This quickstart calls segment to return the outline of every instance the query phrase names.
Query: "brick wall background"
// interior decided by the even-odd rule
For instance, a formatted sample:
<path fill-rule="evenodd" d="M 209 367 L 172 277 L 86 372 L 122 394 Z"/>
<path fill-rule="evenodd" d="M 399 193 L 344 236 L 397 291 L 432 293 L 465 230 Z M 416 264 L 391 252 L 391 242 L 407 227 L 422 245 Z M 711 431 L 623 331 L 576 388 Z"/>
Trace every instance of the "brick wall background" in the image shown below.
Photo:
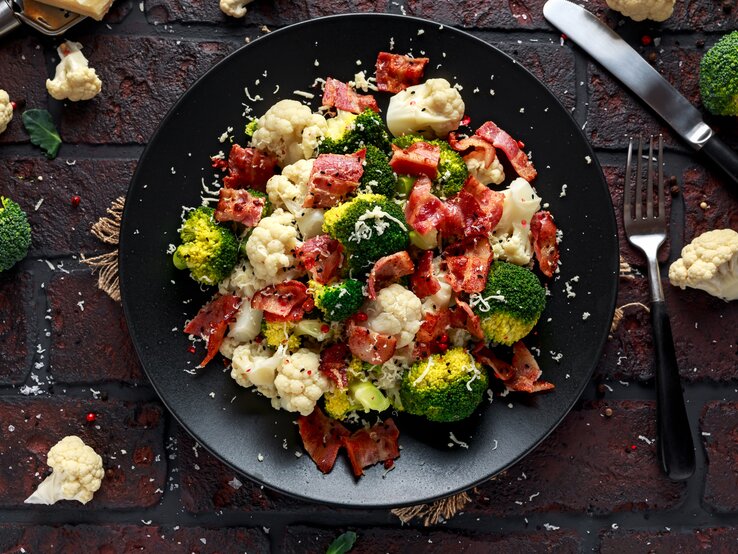
<path fill-rule="evenodd" d="M 380 0 L 324 1 L 256 0 L 244 21 L 227 20 L 219 11 L 216 0 L 119 0 L 102 23 L 86 21 L 67 35 L 85 44 L 85 52 L 106 85 L 102 94 L 88 104 L 63 106 L 47 97 L 43 81 L 54 68 L 55 41 L 23 29 L 0 41 L 0 86 L 29 107 L 46 107 L 55 115 L 65 144 L 58 159 L 50 162 L 29 144 L 18 115 L 0 139 L 0 193 L 15 198 L 28 211 L 35 234 L 29 258 L 0 277 L 0 552 L 77 551 L 124 552 L 136 549 L 191 552 L 320 552 L 344 529 L 360 533 L 355 552 L 475 552 L 690 551 L 705 548 L 734 553 L 738 545 L 738 307 L 697 292 L 666 288 L 698 462 L 697 474 L 687 483 L 673 483 L 661 475 L 656 460 L 651 338 L 646 313 L 631 308 L 607 347 L 583 399 L 561 426 L 523 462 L 478 489 L 462 514 L 435 527 L 404 526 L 388 511 L 337 510 L 287 498 L 252 484 L 197 447 L 165 411 L 149 386 L 132 348 L 120 306 L 100 291 L 78 255 L 105 252 L 88 230 L 112 200 L 125 192 L 137 159 L 158 122 L 180 93 L 215 62 L 261 32 L 262 24 L 274 28 L 310 18 L 342 12 L 373 11 L 418 15 L 471 31 L 524 63 L 562 98 L 597 149 L 618 211 L 627 136 L 641 132 L 664 132 L 668 146 L 667 169 L 676 177 L 669 261 L 676 258 L 683 244 L 707 229 L 738 225 L 738 193 L 723 177 L 706 169 L 666 128 L 608 76 L 542 19 L 543 0 L 475 1 Z M 725 32 L 738 28 L 738 9 L 731 0 L 679 0 L 675 15 L 662 25 L 628 23 L 606 8 L 603 0 L 589 0 L 588 7 L 604 17 L 697 105 L 699 56 Z M 106 476 L 102 489 L 87 506 L 65 502 L 49 508 L 23 506 L 23 500 L 46 474 L 46 451 L 57 439 L 77 433 L 105 458 Z M 641 271 L 631 280 L 622 280 L 618 304 L 647 301 L 647 283 Z M 734 148 L 738 145 L 736 118 L 710 118 Z M 642 270 L 642 259 L 622 240 L 624 258 Z M 73 194 L 83 199 L 76 209 L 69 200 Z M 96 423 L 84 421 L 89 411 L 97 413 Z M 659 40 L 642 46 L 641 36 Z"/>

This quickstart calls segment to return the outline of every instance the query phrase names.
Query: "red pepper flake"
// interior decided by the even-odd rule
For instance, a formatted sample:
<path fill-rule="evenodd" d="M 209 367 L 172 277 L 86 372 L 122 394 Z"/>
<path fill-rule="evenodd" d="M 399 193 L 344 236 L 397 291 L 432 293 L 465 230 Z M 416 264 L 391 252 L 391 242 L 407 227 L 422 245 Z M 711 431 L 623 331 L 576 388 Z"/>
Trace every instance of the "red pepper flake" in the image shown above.
<path fill-rule="evenodd" d="M 78 207 L 81 201 L 81 197 L 77 195 L 73 195 L 71 198 L 71 204 L 74 208 Z"/>
<path fill-rule="evenodd" d="M 10 104 L 12 109 L 15 110 L 17 109 L 17 103 L 15 101 L 11 101 Z"/>
<path fill-rule="evenodd" d="M 439 339 L 441 343 L 448 343 L 449 339 L 448 335 L 444 333 L 444 334 L 441 335 Z"/>
<path fill-rule="evenodd" d="M 196 350 L 196 349 L 194 345 L 190 345 L 187 350 L 190 354 L 195 354 Z"/>
<path fill-rule="evenodd" d="M 461 125 L 469 125 L 469 124 L 471 121 L 471 117 L 465 114 L 461 120 Z"/>
<path fill-rule="evenodd" d="M 356 314 L 356 319 L 361 322 L 364 322 L 368 320 L 368 316 L 367 314 L 363 312 L 360 312 Z"/>
<path fill-rule="evenodd" d="M 320 329 L 323 334 L 328 333 L 330 329 L 329 325 L 325 324 L 323 324 Z"/>
<path fill-rule="evenodd" d="M 630 448 L 633 452 L 634 451 L 637 449 L 637 446 L 635 445 L 631 445 Z"/>
<path fill-rule="evenodd" d="M 641 37 L 641 41 L 642 45 L 647 46 L 649 46 L 652 42 L 652 38 L 648 35 L 644 35 Z"/>
<path fill-rule="evenodd" d="M 92 423 L 96 421 L 96 415 L 94 412 L 90 412 L 86 414 L 86 420 L 87 422 Z"/>
<path fill-rule="evenodd" d="M 524 149 L 525 147 L 525 143 L 522 141 L 518 140 L 517 143 L 520 149 Z"/>
<path fill-rule="evenodd" d="M 521 219 L 521 224 L 524 228 L 527 224 L 527 220 L 523 219 L 522 221 Z"/>
<path fill-rule="evenodd" d="M 567 40 L 568 38 L 566 34 L 562 33 L 560 36 L 561 39 L 563 40 Z"/>

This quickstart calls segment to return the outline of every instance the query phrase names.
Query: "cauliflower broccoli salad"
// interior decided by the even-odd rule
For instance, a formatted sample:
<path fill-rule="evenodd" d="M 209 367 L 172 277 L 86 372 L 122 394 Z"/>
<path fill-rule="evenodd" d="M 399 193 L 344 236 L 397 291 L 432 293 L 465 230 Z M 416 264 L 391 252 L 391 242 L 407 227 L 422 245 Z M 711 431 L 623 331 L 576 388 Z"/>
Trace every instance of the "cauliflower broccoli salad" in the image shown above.
<path fill-rule="evenodd" d="M 220 353 L 229 361 L 231 377 L 242 387 L 255 389 L 278 409 L 296 413 L 304 447 L 324 473 L 330 471 L 340 449 L 345 448 L 356 476 L 378 461 L 390 468 L 399 454 L 397 427 L 391 417 L 352 432 L 350 427 L 368 413 L 406 412 L 433 422 L 454 422 L 471 416 L 490 392 L 488 387 L 532 393 L 552 389 L 522 339 L 533 330 L 547 302 L 543 283 L 558 271 L 560 233 L 532 184 L 538 173 L 519 142 L 492 121 L 472 126 L 459 89 L 442 78 L 424 78 L 427 59 L 382 52 L 377 57 L 375 77 L 345 82 L 330 78 L 323 81 L 322 106 L 316 111 L 296 100 L 281 100 L 245 126 L 246 142 L 212 158 L 212 166 L 222 173 L 217 197 L 204 198 L 202 206 L 184 211 L 179 244 L 173 251 L 173 263 L 215 294 L 183 329 L 194 339 L 204 339 L 208 351 L 200 366 L 204 366 Z M 391 95 L 384 120 L 374 96 L 354 89 Z"/>

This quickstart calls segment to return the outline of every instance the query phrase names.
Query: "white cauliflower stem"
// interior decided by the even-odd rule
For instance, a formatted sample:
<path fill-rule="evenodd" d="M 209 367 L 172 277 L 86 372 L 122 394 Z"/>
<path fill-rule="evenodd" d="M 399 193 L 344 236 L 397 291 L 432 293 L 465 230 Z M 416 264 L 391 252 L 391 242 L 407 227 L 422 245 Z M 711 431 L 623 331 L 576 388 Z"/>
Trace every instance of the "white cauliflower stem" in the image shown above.
<path fill-rule="evenodd" d="M 298 268 L 294 254 L 296 249 L 300 244 L 295 220 L 292 214 L 281 209 L 276 209 L 272 215 L 262 219 L 253 230 L 246 243 L 246 251 L 255 276 L 269 284 L 273 284 L 299 276 L 301 272 Z"/>
<path fill-rule="evenodd" d="M 46 89 L 52 97 L 58 100 L 68 99 L 72 101 L 89 100 L 101 92 L 102 83 L 94 69 L 89 67 L 87 58 L 81 53 L 82 44 L 66 41 L 57 50 L 61 59 L 56 68 L 55 76 L 53 80 L 46 79 Z"/>
<path fill-rule="evenodd" d="M 540 207 L 541 199 L 527 181 L 521 178 L 516 178 L 506 190 L 502 191 L 504 195 L 503 214 L 489 239 L 496 259 L 501 259 L 519 265 L 525 265 L 529 263 L 533 254 L 533 250 L 530 235 L 530 220 Z"/>
<path fill-rule="evenodd" d="M 311 238 L 321 233 L 323 221 L 323 209 L 306 208 L 302 207 L 308 192 L 308 183 L 314 160 L 299 160 L 283 168 L 282 173 L 271 177 L 266 185 L 266 191 L 272 204 L 277 208 L 283 207 L 294 216 L 303 239 Z"/>
<path fill-rule="evenodd" d="M 294 100 L 282 100 L 273 105 L 258 121 L 258 127 L 252 137 L 252 146 L 270 153 L 274 155 L 279 159 L 282 166 L 293 163 L 301 159 L 311 158 L 315 152 L 319 143 L 326 131 L 326 119 L 321 115 L 312 113 L 310 108 Z"/>
<path fill-rule="evenodd" d="M 13 109 L 8 93 L 4 90 L 0 88 L 0 133 L 3 133 L 6 129 L 13 117 Z"/>
<path fill-rule="evenodd" d="M 396 337 L 398 350 L 412 342 L 422 323 L 423 313 L 421 300 L 413 293 L 399 284 L 393 284 L 379 291 L 376 299 L 368 304 L 366 311 L 368 316 L 367 327 L 376 332 Z"/>
<path fill-rule="evenodd" d="M 102 459 L 92 448 L 88 446 L 77 436 L 66 436 L 49 450 L 47 457 L 47 464 L 52 468 L 52 472 L 38 487 L 34 493 L 24 501 L 29 504 L 53 504 L 60 500 L 76 500 L 84 504 L 92 500 L 94 493 L 100 488 L 104 473 Z"/>
<path fill-rule="evenodd" d="M 475 157 L 470 157 L 465 160 L 469 173 L 481 183 L 485 185 L 493 184 L 497 185 L 502 184 L 505 179 L 504 169 L 497 156 L 491 164 L 487 167 L 482 159 Z"/>
<path fill-rule="evenodd" d="M 452 131 L 457 129 L 464 114 L 465 106 L 458 90 L 450 85 L 446 79 L 430 79 L 423 83 L 410 87 L 394 95 L 390 100 L 386 118 L 387 127 L 394 136 L 415 133 L 420 134 L 427 138 L 445 137 Z"/>
<path fill-rule="evenodd" d="M 219 6 L 222 12 L 232 17 L 240 18 L 245 16 L 247 12 L 246 6 L 254 0 L 219 0 Z"/>
<path fill-rule="evenodd" d="M 650 19 L 654 21 L 663 21 L 669 18 L 673 12 L 675 0 L 606 0 L 609 7 L 636 21 L 642 21 L 645 19 Z"/>
<path fill-rule="evenodd" d="M 669 278 L 672 284 L 683 289 L 687 287 L 700 289 L 726 301 L 738 299 L 738 232 L 730 229 L 720 229 L 706 232 L 696 238 L 682 249 L 681 257 L 670 266 L 669 273 Z"/>

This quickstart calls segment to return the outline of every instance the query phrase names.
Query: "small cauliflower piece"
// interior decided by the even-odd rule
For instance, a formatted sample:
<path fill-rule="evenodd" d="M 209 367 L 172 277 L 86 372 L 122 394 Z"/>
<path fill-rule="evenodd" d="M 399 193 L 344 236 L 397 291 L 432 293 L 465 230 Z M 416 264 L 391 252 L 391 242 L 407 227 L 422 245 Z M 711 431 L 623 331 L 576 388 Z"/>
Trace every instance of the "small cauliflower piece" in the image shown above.
<path fill-rule="evenodd" d="M 261 331 L 261 324 L 263 315 L 263 311 L 252 308 L 250 301 L 243 301 L 237 313 L 235 321 L 230 324 L 228 336 L 233 338 L 239 342 L 244 343 L 253 340 Z"/>
<path fill-rule="evenodd" d="M 261 219 L 250 235 L 246 243 L 246 252 L 255 277 L 264 281 L 268 285 L 295 278 L 302 273 L 294 256 L 296 248 L 301 244 L 298 238 L 298 230 L 294 216 L 281 208 L 274 211 L 272 215 Z"/>
<path fill-rule="evenodd" d="M 229 276 L 219 283 L 219 292 L 224 295 L 229 294 L 234 294 L 242 298 L 251 299 L 256 292 L 267 286 L 267 282 L 259 278 L 255 275 L 254 269 L 247 259 L 243 259 L 234 268 Z"/>
<path fill-rule="evenodd" d="M 219 6 L 221 11 L 225 14 L 235 18 L 241 18 L 245 16 L 247 12 L 246 6 L 254 0 L 219 0 Z"/>
<path fill-rule="evenodd" d="M 396 348 L 400 349 L 412 342 L 422 323 L 423 313 L 421 300 L 413 293 L 401 285 L 395 283 L 381 290 L 374 301 L 369 302 L 366 308 L 368 317 L 366 325 L 369 329 L 378 333 L 394 336 L 397 340 Z"/>
<path fill-rule="evenodd" d="M 502 193 L 504 194 L 503 213 L 501 218 L 490 237 L 490 242 L 496 259 L 504 260 L 517 265 L 525 265 L 529 263 L 533 254 L 533 250 L 530 235 L 530 222 L 532 217 L 540 208 L 541 200 L 529 183 L 521 178 L 517 178 Z"/>
<path fill-rule="evenodd" d="M 288 165 L 302 159 L 310 159 L 316 151 L 319 143 L 326 131 L 327 126 L 325 118 L 319 114 L 313 114 L 309 107 L 295 100 L 282 100 L 273 105 L 258 121 L 258 126 L 252 137 L 252 146 L 276 156 L 282 166 Z"/>
<path fill-rule="evenodd" d="M 308 184 L 314 161 L 315 160 L 300 160 L 285 167 L 280 175 L 275 175 L 269 179 L 266 185 L 266 191 L 273 206 L 282 207 L 295 216 L 297 224 L 303 239 L 311 238 L 322 233 L 323 215 L 323 209 L 306 208 L 302 207 L 308 193 Z"/>
<path fill-rule="evenodd" d="M 731 229 L 721 229 L 706 232 L 698 236 L 682 249 L 681 257 L 670 266 L 669 273 L 670 283 L 683 289 L 687 287 L 700 289 L 726 301 L 738 299 L 738 232 Z"/>
<path fill-rule="evenodd" d="M 58 47 L 57 51 L 61 59 L 56 68 L 54 80 L 47 79 L 46 84 L 47 90 L 52 97 L 58 100 L 65 100 L 78 101 L 91 99 L 101 92 L 102 83 L 94 69 L 89 67 L 88 60 L 81 52 L 82 44 L 74 42 L 67 41 Z"/>
<path fill-rule="evenodd" d="M 458 90 L 450 85 L 446 79 L 430 79 L 421 84 L 409 87 L 391 97 L 387 112 L 386 121 L 388 129 L 395 137 L 407 134 L 419 134 L 427 138 L 444 138 L 451 132 L 457 129 L 464 114 L 465 106 Z"/>
<path fill-rule="evenodd" d="M 661 22 L 667 19 L 672 15 L 675 3 L 675 0 L 606 0 L 607 4 L 610 8 L 619 12 L 635 21 L 642 21 L 645 19 Z"/>
<path fill-rule="evenodd" d="M 498 157 L 496 157 L 489 167 L 486 167 L 484 160 L 477 157 L 468 157 L 465 161 L 469 174 L 476 178 L 479 182 L 485 185 L 493 184 L 497 185 L 502 184 L 505 179 L 504 169 Z"/>
<path fill-rule="evenodd" d="M 235 347 L 232 359 L 231 377 L 241 386 L 245 388 L 256 387 L 259 392 L 268 398 L 274 398 L 277 393 L 274 383 L 277 371 L 282 365 L 286 357 L 286 350 L 283 346 L 273 351 L 261 344 L 251 342 Z"/>
<path fill-rule="evenodd" d="M 0 134 L 4 132 L 9 124 L 13 117 L 13 107 L 10 100 L 8 93 L 4 90 L 0 88 Z"/>
<path fill-rule="evenodd" d="M 321 396 L 329 390 L 331 386 L 328 380 L 319 370 L 320 358 L 318 354 L 308 349 L 302 348 L 285 358 L 283 364 L 278 368 L 274 383 L 277 393 L 272 399 L 272 406 L 277 409 L 282 409 L 292 412 L 298 412 L 304 416 L 310 415 Z"/>
<path fill-rule="evenodd" d="M 442 256 L 436 256 L 433 260 L 433 274 L 438 281 L 440 288 L 437 292 L 424 298 L 422 302 L 423 312 L 434 313 L 449 307 L 453 291 L 451 285 L 445 280 L 446 271 L 441 270 Z"/>
<path fill-rule="evenodd" d="M 24 501 L 28 504 L 42 504 L 51 505 L 60 500 L 76 500 L 84 504 L 92 500 L 94 493 L 100 488 L 104 473 L 102 459 L 92 448 L 88 446 L 77 436 L 72 435 L 63 438 L 49 450 L 47 457 L 47 465 L 52 468 L 52 473 L 43 481 L 39 485 L 34 493 Z"/>

